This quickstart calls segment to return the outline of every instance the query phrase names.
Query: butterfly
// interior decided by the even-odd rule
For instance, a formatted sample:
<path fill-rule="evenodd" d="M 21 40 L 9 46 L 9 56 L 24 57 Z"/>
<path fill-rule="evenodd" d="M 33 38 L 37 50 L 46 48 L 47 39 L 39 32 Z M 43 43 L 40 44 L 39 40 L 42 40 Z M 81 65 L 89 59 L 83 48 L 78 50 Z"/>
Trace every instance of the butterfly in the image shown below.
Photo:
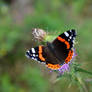
<path fill-rule="evenodd" d="M 32 48 L 26 52 L 26 55 L 27 57 L 37 61 L 45 64 L 47 68 L 48 67 L 50 69 L 54 70 L 58 70 L 63 64 L 68 63 L 71 61 L 74 54 L 74 50 L 73 47 L 74 49 L 74 44 L 76 35 L 76 31 L 73 29 L 71 30 L 69 30 L 59 35 L 56 39 L 51 42 L 47 42 L 46 45 L 47 46 L 41 45 L 40 45 L 34 48 Z"/>

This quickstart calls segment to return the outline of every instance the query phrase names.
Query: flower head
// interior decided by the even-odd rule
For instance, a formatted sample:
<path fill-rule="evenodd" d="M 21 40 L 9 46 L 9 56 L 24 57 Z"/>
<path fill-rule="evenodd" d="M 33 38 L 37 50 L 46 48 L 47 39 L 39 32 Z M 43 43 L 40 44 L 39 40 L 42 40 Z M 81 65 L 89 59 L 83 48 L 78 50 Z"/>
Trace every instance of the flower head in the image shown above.
<path fill-rule="evenodd" d="M 46 35 L 46 33 L 43 29 L 35 28 L 33 29 L 32 30 L 32 34 L 35 39 L 39 41 L 43 41 Z"/>

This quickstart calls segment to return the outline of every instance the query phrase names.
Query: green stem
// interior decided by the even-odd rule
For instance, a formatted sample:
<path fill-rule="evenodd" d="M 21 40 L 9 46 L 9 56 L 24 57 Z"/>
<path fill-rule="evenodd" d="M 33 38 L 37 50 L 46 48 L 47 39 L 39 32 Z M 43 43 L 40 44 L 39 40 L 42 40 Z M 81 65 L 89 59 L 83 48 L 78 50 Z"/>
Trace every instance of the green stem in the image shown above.
<path fill-rule="evenodd" d="M 81 85 L 83 92 L 86 91 L 84 92 L 88 92 L 88 90 L 86 86 L 82 80 L 80 76 L 77 77 L 77 78 L 79 82 L 80 86 Z"/>
<path fill-rule="evenodd" d="M 75 70 L 79 72 L 81 72 L 88 73 L 88 74 L 92 75 L 92 72 L 87 71 L 81 68 L 75 67 Z"/>

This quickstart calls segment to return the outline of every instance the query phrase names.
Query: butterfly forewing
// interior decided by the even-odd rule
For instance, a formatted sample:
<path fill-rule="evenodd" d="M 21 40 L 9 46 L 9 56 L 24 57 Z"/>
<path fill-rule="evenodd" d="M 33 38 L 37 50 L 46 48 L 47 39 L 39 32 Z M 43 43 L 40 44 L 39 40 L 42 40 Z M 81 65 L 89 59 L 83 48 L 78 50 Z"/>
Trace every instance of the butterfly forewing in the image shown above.
<path fill-rule="evenodd" d="M 54 51 L 56 56 L 60 61 L 62 65 L 64 63 L 66 58 L 68 57 L 69 51 L 73 48 L 74 42 L 76 35 L 76 31 L 74 30 L 69 30 L 65 32 L 58 36 L 52 43 L 53 47 L 54 45 Z"/>

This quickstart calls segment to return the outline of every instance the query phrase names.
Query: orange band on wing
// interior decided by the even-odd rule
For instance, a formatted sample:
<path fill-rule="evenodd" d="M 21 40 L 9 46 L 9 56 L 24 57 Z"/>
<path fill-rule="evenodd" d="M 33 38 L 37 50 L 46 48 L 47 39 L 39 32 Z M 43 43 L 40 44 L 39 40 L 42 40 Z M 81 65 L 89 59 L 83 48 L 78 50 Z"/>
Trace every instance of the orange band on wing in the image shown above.
<path fill-rule="evenodd" d="M 68 54 L 68 56 L 65 60 L 66 64 L 67 63 L 72 59 L 73 54 L 73 50 L 70 50 Z"/>
<path fill-rule="evenodd" d="M 45 59 L 42 55 L 42 46 L 39 46 L 39 58 L 43 61 L 45 61 Z"/>
<path fill-rule="evenodd" d="M 67 47 L 68 50 L 70 47 L 69 41 L 68 43 L 65 39 L 64 39 L 58 36 L 57 39 L 60 41 L 65 43 Z"/>
<path fill-rule="evenodd" d="M 53 64 L 48 63 L 47 66 L 49 68 L 55 70 L 59 69 L 61 66 L 58 64 L 53 65 Z"/>

